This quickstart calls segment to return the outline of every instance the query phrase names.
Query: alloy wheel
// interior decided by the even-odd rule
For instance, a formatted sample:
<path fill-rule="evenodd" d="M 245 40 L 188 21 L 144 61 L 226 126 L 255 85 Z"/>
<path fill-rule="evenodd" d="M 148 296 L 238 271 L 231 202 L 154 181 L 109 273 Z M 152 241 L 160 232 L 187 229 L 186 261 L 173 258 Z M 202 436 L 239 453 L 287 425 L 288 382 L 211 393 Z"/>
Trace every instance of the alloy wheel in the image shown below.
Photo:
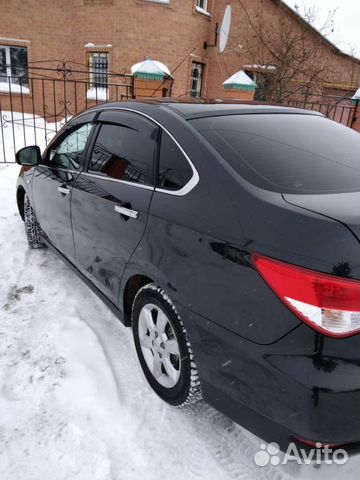
<path fill-rule="evenodd" d="M 175 386 L 179 380 L 181 368 L 181 360 L 179 346 L 174 330 L 169 319 L 162 309 L 154 304 L 145 304 L 141 310 L 139 316 L 139 339 L 142 352 L 146 363 L 152 375 L 159 384 L 166 388 L 171 388 Z"/>

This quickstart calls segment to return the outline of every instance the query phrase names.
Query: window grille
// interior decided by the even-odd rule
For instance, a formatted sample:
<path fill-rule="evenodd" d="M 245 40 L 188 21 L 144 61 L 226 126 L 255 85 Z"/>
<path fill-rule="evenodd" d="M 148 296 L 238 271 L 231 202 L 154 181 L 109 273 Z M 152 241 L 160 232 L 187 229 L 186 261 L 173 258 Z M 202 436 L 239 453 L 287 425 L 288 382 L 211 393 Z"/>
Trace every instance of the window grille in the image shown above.
<path fill-rule="evenodd" d="M 108 79 L 109 61 L 109 57 L 108 53 L 102 52 L 90 52 L 89 55 L 89 72 L 90 78 L 89 80 L 90 88 L 108 88 Z"/>

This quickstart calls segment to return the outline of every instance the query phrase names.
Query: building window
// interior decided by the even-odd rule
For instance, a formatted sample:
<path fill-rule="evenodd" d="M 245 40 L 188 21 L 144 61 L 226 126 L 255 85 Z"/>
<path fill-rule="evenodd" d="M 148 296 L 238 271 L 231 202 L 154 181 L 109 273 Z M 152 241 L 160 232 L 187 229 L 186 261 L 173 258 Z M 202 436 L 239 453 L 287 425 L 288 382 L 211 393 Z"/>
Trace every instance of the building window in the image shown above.
<path fill-rule="evenodd" d="M 7 84 L 7 89 L 10 81 L 11 87 L 16 85 L 28 87 L 28 66 L 27 47 L 9 46 L 0 45 L 0 91 L 4 89 L 1 88 L 1 83 Z M 16 91 L 16 87 L 11 88 L 12 91 Z"/>
<path fill-rule="evenodd" d="M 108 82 L 109 60 L 109 54 L 106 52 L 90 52 L 88 57 L 89 77 L 89 87 L 87 93 L 87 99 L 99 101 L 104 101 L 108 100 Z"/>
<path fill-rule="evenodd" d="M 197 0 L 197 6 L 203 10 L 207 11 L 207 6 L 208 0 Z"/>
<path fill-rule="evenodd" d="M 191 80 L 190 95 L 194 97 L 201 97 L 202 95 L 203 74 L 204 72 L 204 64 L 196 62 L 192 62 Z"/>
<path fill-rule="evenodd" d="M 108 88 L 108 80 L 109 54 L 104 52 L 93 52 L 89 54 L 89 62 L 90 88 Z"/>
<path fill-rule="evenodd" d="M 196 11 L 200 13 L 202 13 L 209 16 L 208 7 L 208 0 L 196 0 Z"/>

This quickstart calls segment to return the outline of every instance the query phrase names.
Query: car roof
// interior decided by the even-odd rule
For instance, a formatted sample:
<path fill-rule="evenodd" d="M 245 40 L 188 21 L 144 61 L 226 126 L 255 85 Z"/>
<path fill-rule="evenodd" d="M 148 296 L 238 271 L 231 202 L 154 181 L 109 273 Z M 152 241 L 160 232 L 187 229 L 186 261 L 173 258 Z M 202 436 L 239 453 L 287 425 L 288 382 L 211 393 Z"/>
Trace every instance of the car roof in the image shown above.
<path fill-rule="evenodd" d="M 198 118 L 229 115 L 254 114 L 295 114 L 322 115 L 318 112 L 262 102 L 252 102 L 214 99 L 216 100 L 192 99 L 187 100 L 171 98 L 154 99 L 150 98 L 148 99 L 137 99 L 118 102 L 112 102 L 99 105 L 93 109 L 129 108 L 140 112 L 144 111 L 148 112 L 151 106 L 158 109 L 171 111 L 188 120 Z"/>

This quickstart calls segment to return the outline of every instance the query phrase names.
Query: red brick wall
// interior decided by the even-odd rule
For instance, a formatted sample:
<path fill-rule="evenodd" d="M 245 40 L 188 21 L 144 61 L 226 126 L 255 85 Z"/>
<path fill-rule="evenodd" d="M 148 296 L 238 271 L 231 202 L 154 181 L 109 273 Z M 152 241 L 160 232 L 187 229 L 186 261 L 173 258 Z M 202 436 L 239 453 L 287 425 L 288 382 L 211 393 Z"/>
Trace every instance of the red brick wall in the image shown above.
<path fill-rule="evenodd" d="M 232 11 L 232 20 L 231 29 L 226 49 L 222 54 L 216 49 L 208 49 L 208 62 L 211 68 L 207 86 L 207 96 L 214 97 L 219 95 L 220 84 L 245 65 L 257 63 L 258 58 L 250 58 L 246 46 L 249 39 L 256 46 L 252 50 L 259 50 L 263 47 L 250 25 L 245 12 L 239 1 L 231 1 Z M 322 47 L 324 56 L 328 56 L 332 71 L 327 79 L 329 83 L 326 87 L 338 90 L 340 95 L 350 89 L 357 90 L 359 83 L 360 65 L 354 63 L 346 57 L 339 55 L 325 43 Z M 241 0 L 254 25 L 261 14 L 264 22 L 277 29 L 279 22 L 279 16 L 284 15 L 293 25 L 294 32 L 304 30 L 303 24 L 292 18 L 286 11 L 271 0 Z M 216 22 L 221 23 L 225 9 L 229 2 L 225 0 L 216 0 L 210 30 L 214 32 Z M 268 64 L 274 61 L 269 54 Z M 305 31 L 307 36 L 314 35 L 309 31 Z"/>
<path fill-rule="evenodd" d="M 194 47 L 194 52 L 176 71 L 174 75 L 173 96 L 186 95 L 190 87 L 191 61 L 196 60 L 205 63 L 205 74 L 203 92 L 207 97 L 223 97 L 222 82 L 247 63 L 254 63 L 254 58 L 248 58 L 241 47 L 253 34 L 239 2 L 233 1 L 232 29 L 227 47 L 224 53 L 220 53 L 217 48 L 203 49 L 204 40 L 213 43 L 216 22 L 221 23 L 228 0 L 209 0 L 209 11 L 213 14 L 211 18 L 195 11 L 195 0 L 171 0 L 169 5 L 156 4 L 145 0 L 60 0 L 39 0 L 35 1 L 13 0 L 9 2 L 2 2 L 0 44 L 16 44 L 28 46 L 29 63 L 47 59 L 64 59 L 77 62 L 80 69 L 86 67 L 88 50 L 84 44 L 92 43 L 96 45 L 95 49 L 109 52 L 111 70 L 117 72 L 125 69 L 129 74 L 131 65 L 144 59 L 148 56 L 165 63 L 172 71 Z M 272 0 L 242 0 L 253 17 L 261 10 L 269 23 L 273 22 L 279 14 L 279 9 Z M 336 67 L 336 77 L 328 80 L 340 86 L 349 83 L 349 72 L 350 61 L 324 47 L 324 52 L 332 56 L 332 62 Z M 302 28 L 298 22 L 294 21 L 294 28 Z M 0 94 L 1 99 L 4 103 L 6 95 Z M 5 37 L 18 40 L 4 40 Z M 358 84 L 358 64 L 356 83 Z"/>
<path fill-rule="evenodd" d="M 195 59 L 207 63 L 203 44 L 206 39 L 210 21 L 208 17 L 194 11 L 195 0 L 172 0 L 169 5 L 158 4 L 143 0 L 67 0 L 50 2 L 42 0 L 36 2 L 13 0 L 1 8 L 2 26 L 0 44 L 22 45 L 27 47 L 29 62 L 52 59 L 65 59 L 78 63 L 73 68 L 86 69 L 88 51 L 105 51 L 109 52 L 110 69 L 115 72 L 121 72 L 125 69 L 128 74 L 132 65 L 148 57 L 164 62 L 172 71 L 194 47 L 194 55 L 188 58 L 176 71 L 173 92 L 174 96 L 187 94 L 190 84 L 191 60 Z M 96 48 L 84 48 L 89 43 L 95 44 Z M 52 67 L 56 66 L 56 62 L 47 64 Z M 208 0 L 211 9 L 212 0 Z"/>

